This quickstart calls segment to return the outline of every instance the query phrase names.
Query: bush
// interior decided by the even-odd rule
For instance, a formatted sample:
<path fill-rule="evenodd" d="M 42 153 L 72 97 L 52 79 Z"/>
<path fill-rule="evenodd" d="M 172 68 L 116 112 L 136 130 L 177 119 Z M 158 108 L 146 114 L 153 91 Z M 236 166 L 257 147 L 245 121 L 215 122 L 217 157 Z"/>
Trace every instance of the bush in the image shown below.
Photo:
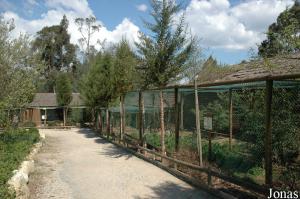
<path fill-rule="evenodd" d="M 31 148 L 34 143 L 38 142 L 39 138 L 39 134 L 37 129 L 33 128 L 29 129 L 13 129 L 7 130 L 0 135 L 0 198 L 10 199 L 14 198 L 14 194 L 8 188 L 7 181 L 11 178 L 13 174 L 12 172 L 18 168 L 20 164 L 29 152 Z"/>
<path fill-rule="evenodd" d="M 62 124 L 62 122 L 58 120 L 53 120 L 55 121 L 47 121 L 48 126 L 50 127 L 61 126 Z"/>
<path fill-rule="evenodd" d="M 36 124 L 34 122 L 30 121 L 26 121 L 26 122 L 20 124 L 19 127 L 32 127 L 30 128 L 35 127 L 36 127 Z"/>

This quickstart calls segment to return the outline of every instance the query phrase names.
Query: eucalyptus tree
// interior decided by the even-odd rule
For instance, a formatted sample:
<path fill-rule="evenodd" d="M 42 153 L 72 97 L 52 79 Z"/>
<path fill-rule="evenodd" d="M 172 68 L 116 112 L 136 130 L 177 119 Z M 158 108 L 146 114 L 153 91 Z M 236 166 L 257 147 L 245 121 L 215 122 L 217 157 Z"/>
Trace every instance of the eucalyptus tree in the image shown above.
<path fill-rule="evenodd" d="M 85 49 L 82 51 L 85 51 L 87 57 L 90 55 L 90 51 L 92 46 L 90 44 L 91 39 L 94 33 L 99 32 L 101 25 L 97 23 L 96 17 L 92 16 L 90 16 L 86 18 L 77 18 L 75 19 L 75 23 L 78 27 L 78 31 L 80 32 L 81 36 L 82 37 L 78 40 L 80 44 L 82 49 Z"/>
<path fill-rule="evenodd" d="M 143 66 L 145 73 L 145 82 L 159 88 L 160 104 L 160 127 L 161 139 L 162 153 L 165 153 L 165 144 L 164 140 L 165 134 L 163 89 L 169 83 L 178 77 L 179 73 L 182 72 L 183 67 L 192 53 L 193 49 L 193 40 L 192 36 L 188 36 L 187 29 L 183 14 L 178 18 L 179 13 L 181 9 L 181 5 L 172 0 L 151 0 L 152 11 L 150 13 L 153 18 L 153 22 L 145 22 L 145 26 L 150 30 L 151 34 L 150 36 L 141 33 L 139 38 L 141 43 L 136 43 L 139 55 L 143 61 Z"/>
<path fill-rule="evenodd" d="M 32 47 L 34 51 L 40 55 L 40 60 L 44 62 L 45 67 L 40 74 L 45 77 L 46 81 L 46 86 L 47 91 L 55 91 L 55 80 L 57 75 L 61 71 L 66 71 L 75 72 L 77 62 L 76 53 L 75 55 L 76 47 L 70 41 L 70 35 L 68 32 L 68 25 L 69 23 L 65 15 L 58 26 L 56 25 L 42 28 L 42 30 L 38 31 Z"/>

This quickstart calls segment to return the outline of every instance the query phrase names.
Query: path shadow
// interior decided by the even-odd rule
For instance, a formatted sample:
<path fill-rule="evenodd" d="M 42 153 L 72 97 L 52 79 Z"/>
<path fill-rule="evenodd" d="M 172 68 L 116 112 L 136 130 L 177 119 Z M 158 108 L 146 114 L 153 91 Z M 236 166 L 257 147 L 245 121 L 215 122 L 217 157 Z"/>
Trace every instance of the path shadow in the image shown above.
<path fill-rule="evenodd" d="M 134 156 L 131 153 L 127 152 L 121 148 L 117 146 L 113 145 L 109 146 L 105 148 L 98 154 L 103 155 L 114 158 L 120 158 L 125 157 L 126 161 L 127 160 Z"/>
<path fill-rule="evenodd" d="M 93 138 L 95 143 L 100 144 L 112 144 L 108 146 L 104 148 L 103 147 L 101 152 L 99 152 L 100 155 L 104 155 L 108 157 L 117 158 L 125 157 L 126 160 L 134 156 L 131 153 L 127 152 L 121 148 L 111 143 L 103 138 L 101 138 L 99 134 L 92 130 L 87 128 L 83 128 L 78 130 L 77 133 L 82 134 L 87 138 Z"/>
<path fill-rule="evenodd" d="M 77 133 L 82 134 L 87 138 L 94 138 L 99 137 L 93 130 L 86 128 L 81 128 L 81 130 L 80 128 L 78 132 L 77 130 Z"/>
<path fill-rule="evenodd" d="M 212 196 L 205 192 L 204 192 L 192 187 L 184 187 L 169 181 L 168 181 L 155 186 L 148 186 L 153 192 L 153 194 L 144 196 L 135 196 L 132 198 L 137 199 L 146 199 L 150 198 L 161 199 L 214 199 L 216 198 Z"/>

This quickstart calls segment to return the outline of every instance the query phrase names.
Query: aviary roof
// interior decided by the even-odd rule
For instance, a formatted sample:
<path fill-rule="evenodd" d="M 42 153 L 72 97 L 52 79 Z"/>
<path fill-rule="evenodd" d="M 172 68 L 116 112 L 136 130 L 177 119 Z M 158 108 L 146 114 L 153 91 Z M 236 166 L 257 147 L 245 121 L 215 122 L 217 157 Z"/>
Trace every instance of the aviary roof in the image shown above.
<path fill-rule="evenodd" d="M 36 107 L 58 107 L 58 105 L 56 99 L 56 93 L 36 93 L 36 94 L 33 100 L 28 106 L 33 108 Z M 70 104 L 71 107 L 75 107 L 84 106 L 83 100 L 80 98 L 80 94 L 78 93 L 72 93 L 72 100 Z"/>
<path fill-rule="evenodd" d="M 234 72 L 227 74 L 220 78 L 206 82 L 201 82 L 200 85 L 211 84 L 224 83 L 229 82 L 243 82 L 256 81 L 270 79 L 277 79 L 293 77 L 300 77 L 300 53 L 293 54 L 284 56 L 278 56 L 273 58 L 263 59 L 243 63 L 231 66 L 231 68 L 239 69 Z"/>

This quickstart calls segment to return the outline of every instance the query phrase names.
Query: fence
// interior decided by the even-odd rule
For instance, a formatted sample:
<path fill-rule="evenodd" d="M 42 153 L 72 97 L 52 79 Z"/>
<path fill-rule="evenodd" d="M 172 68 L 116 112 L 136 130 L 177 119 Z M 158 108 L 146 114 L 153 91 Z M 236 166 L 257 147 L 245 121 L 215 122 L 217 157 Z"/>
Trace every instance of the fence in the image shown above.
<path fill-rule="evenodd" d="M 265 194 L 269 186 L 276 189 L 299 190 L 300 184 L 300 81 L 294 80 L 287 80 L 273 81 L 269 80 L 246 83 L 230 84 L 214 86 L 200 86 L 197 91 L 200 111 L 201 145 L 198 141 L 196 127 L 195 92 L 192 86 L 168 88 L 163 90 L 164 102 L 164 111 L 166 156 L 161 153 L 159 90 L 148 90 L 140 92 L 128 92 L 125 97 L 125 136 L 124 140 L 130 142 L 132 148 L 154 154 L 154 159 L 159 156 L 170 161 L 166 165 L 195 178 L 202 182 L 207 182 L 209 186 L 242 197 L 251 197 L 245 193 L 249 190 Z M 120 107 L 114 107 L 107 111 L 110 115 L 110 127 L 109 131 L 114 138 L 120 139 Z M 198 167 L 200 161 L 199 150 L 200 145 L 202 150 L 203 166 Z M 106 114 L 102 114 L 102 122 L 105 126 Z M 149 158 L 153 156 L 145 156 Z"/>
<path fill-rule="evenodd" d="M 63 126 L 64 117 L 63 114 L 63 107 L 30 107 L 28 108 L 20 108 L 0 109 L 0 128 L 4 128 L 5 126 L 22 127 L 31 127 L 35 126 L 42 127 L 56 127 Z M 82 107 L 68 107 L 66 117 L 66 126 L 87 126 L 91 123 L 92 119 L 92 112 L 90 109 Z"/>

